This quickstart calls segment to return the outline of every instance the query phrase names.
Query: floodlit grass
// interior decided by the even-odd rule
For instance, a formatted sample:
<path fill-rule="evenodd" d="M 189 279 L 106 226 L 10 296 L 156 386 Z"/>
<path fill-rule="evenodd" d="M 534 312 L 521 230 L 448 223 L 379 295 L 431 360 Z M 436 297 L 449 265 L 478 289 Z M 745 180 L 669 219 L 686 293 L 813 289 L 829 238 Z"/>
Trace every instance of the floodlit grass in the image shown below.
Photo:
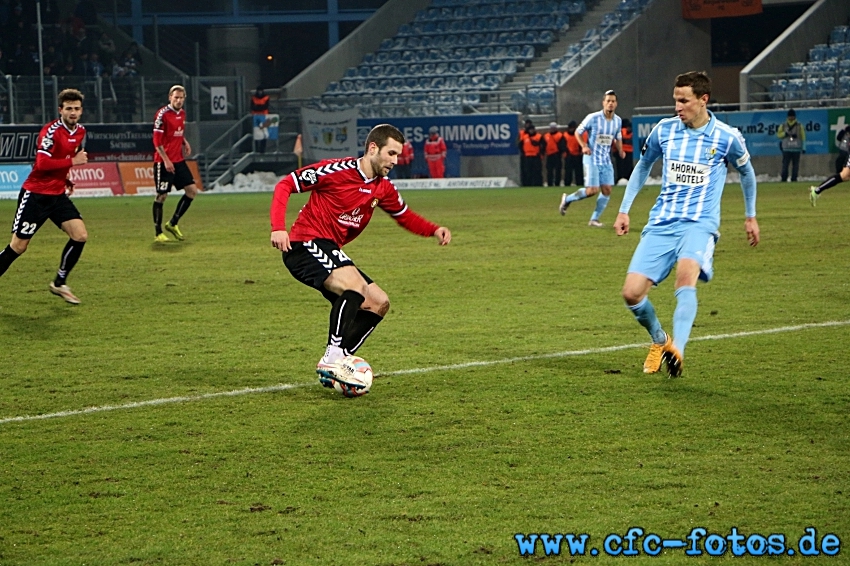
<path fill-rule="evenodd" d="M 850 542 L 850 386 L 847 381 L 850 324 L 728 338 L 719 335 L 849 319 L 850 193 L 844 185 L 827 192 L 813 210 L 803 185 L 760 185 L 758 209 L 763 241 L 756 250 L 746 246 L 740 188 L 728 187 L 713 282 L 699 287 L 700 308 L 681 380 L 642 374 L 643 347 L 568 356 L 546 355 L 647 342 L 647 337 L 623 305 L 618 291 L 658 187 L 647 187 L 632 209 L 633 234 L 618 239 L 610 228 L 623 192 L 617 189 L 599 230 L 586 227 L 592 201 L 574 204 L 563 219 L 557 212 L 560 189 L 407 192 L 411 208 L 453 230 L 453 243 L 446 248 L 407 233 L 382 214 L 346 252 L 391 295 L 391 312 L 360 352 L 380 374 L 370 395 L 351 401 L 317 385 L 313 371 L 326 340 L 328 305 L 320 295 L 293 280 L 268 242 L 268 195 L 203 195 L 180 224 L 188 240 L 159 247 L 152 243 L 151 199 L 77 200 L 91 237 L 69 283 L 84 303 L 73 308 L 47 292 L 66 236 L 47 224 L 0 282 L 0 419 L 287 384 L 291 389 L 31 420 L 0 422 L 0 565 L 161 564 L 416 565 L 523 564 L 514 534 L 590 534 L 587 556 L 548 556 L 538 541 L 534 563 L 620 563 L 624 558 L 590 557 L 608 535 L 638 526 L 663 538 L 684 539 L 695 526 L 725 537 L 735 526 L 743 535 L 784 533 L 792 548 L 808 526 Z M 679 564 L 690 561 L 761 564 L 769 558 L 687 558 L 682 549 L 667 549 L 658 558 L 639 556 L 628 563 Z M 675 303 L 671 279 L 650 294 L 668 330 Z M 1 201 L 0 222 L 11 223 L 15 202 Z M 782 564 L 810 563 L 813 559 L 784 555 Z M 292 218 L 305 198 L 297 196 L 290 206 Z M 178 199 L 166 202 L 166 219 Z M 847 562 L 843 551 L 830 564 Z"/>

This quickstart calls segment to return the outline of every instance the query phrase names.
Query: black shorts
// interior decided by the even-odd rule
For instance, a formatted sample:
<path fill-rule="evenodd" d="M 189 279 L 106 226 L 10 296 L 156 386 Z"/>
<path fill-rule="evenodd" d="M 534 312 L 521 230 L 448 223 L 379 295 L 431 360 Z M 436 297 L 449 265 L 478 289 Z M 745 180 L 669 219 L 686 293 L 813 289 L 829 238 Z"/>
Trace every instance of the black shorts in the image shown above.
<path fill-rule="evenodd" d="M 321 292 L 330 302 L 334 302 L 339 296 L 324 287 L 324 283 L 334 269 L 345 266 L 354 266 L 354 262 L 333 241 L 325 239 L 315 239 L 308 241 L 291 243 L 291 251 L 283 253 L 283 262 L 294 278 L 300 282 Z M 368 285 L 374 283 L 372 279 L 358 269 Z"/>
<path fill-rule="evenodd" d="M 155 162 L 153 170 L 155 187 L 157 194 L 167 194 L 174 188 L 177 190 L 181 190 L 190 185 L 195 184 L 195 181 L 189 168 L 185 161 L 174 163 L 174 172 L 172 173 L 167 171 L 163 162 Z"/>
<path fill-rule="evenodd" d="M 18 204 L 11 231 L 20 239 L 31 239 L 47 219 L 51 220 L 56 226 L 61 228 L 61 224 L 69 220 L 82 219 L 81 215 L 71 200 L 66 194 L 54 195 L 49 195 L 34 193 L 22 188 L 18 198 Z"/>

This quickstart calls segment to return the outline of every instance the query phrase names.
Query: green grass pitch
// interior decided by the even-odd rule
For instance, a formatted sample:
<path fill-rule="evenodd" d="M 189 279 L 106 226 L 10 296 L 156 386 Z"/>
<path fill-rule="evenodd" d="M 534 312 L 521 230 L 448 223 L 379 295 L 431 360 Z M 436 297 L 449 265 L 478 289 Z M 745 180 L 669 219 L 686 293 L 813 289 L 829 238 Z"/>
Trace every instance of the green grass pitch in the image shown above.
<path fill-rule="evenodd" d="M 626 268 L 659 187 L 646 187 L 632 210 L 632 234 L 618 239 L 610 228 L 623 193 L 617 188 L 599 230 L 586 227 L 593 201 L 576 203 L 563 218 L 557 212 L 560 188 L 406 192 L 411 208 L 454 232 L 448 248 L 406 232 L 381 212 L 346 252 L 391 296 L 391 312 L 360 352 L 378 372 L 371 394 L 352 401 L 317 385 L 314 369 L 326 341 L 328 305 L 320 295 L 293 280 L 268 242 L 268 195 L 202 195 L 181 221 L 186 242 L 155 246 L 149 198 L 77 199 L 90 239 L 68 283 L 84 302 L 76 308 L 47 293 L 66 236 L 48 224 L 0 281 L 0 565 L 449 565 L 626 563 L 624 556 L 546 555 L 539 541 L 533 558 L 521 557 L 514 534 L 590 534 L 589 547 L 602 551 L 605 537 L 638 526 L 661 537 L 683 539 L 696 526 L 721 536 L 784 533 L 791 548 L 809 526 L 841 538 L 841 554 L 815 563 L 845 564 L 850 540 L 850 356 L 850 287 L 846 271 L 850 260 L 850 191 L 842 184 L 810 207 L 804 185 L 762 184 L 757 202 L 763 242 L 753 250 L 746 245 L 740 186 L 727 187 L 713 283 L 698 286 L 699 310 L 681 380 L 642 374 L 645 346 L 649 339 L 625 308 L 619 294 Z M 628 564 L 810 564 L 811 557 L 686 557 L 683 550 L 668 548 L 653 558 L 642 553 Z M 650 295 L 667 330 L 675 307 L 671 278 Z M 1 201 L 0 223 L 11 225 L 15 202 Z M 305 198 L 297 196 L 289 206 L 292 219 Z M 166 220 L 179 199 L 173 196 L 165 205 Z M 68 413 L 38 420 L 19 417 Z"/>

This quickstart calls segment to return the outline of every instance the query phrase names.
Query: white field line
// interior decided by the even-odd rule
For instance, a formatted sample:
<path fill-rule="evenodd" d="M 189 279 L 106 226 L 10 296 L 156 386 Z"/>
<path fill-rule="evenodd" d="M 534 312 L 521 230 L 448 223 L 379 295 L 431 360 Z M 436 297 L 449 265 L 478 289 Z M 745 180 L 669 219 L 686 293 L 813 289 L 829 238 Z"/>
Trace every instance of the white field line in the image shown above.
<path fill-rule="evenodd" d="M 93 406 L 84 409 L 63 411 L 42 414 L 0 418 L 0 425 L 18 422 L 23 422 L 84 415 L 111 411 L 132 409 L 151 406 L 186 403 L 218 398 L 277 392 L 315 385 L 316 381 L 304 383 L 282 384 L 263 387 L 250 388 L 188 396 L 182 396 L 141 401 L 118 405 Z M 538 360 L 596 354 L 648 347 L 646 342 L 614 346 L 548 353 L 486 361 L 479 361 L 394 371 L 376 374 L 376 377 L 384 377 L 415 374 L 471 368 Z M 792 332 L 811 329 L 846 326 L 850 325 L 850 320 L 805 324 L 731 333 L 711 335 L 691 338 L 691 341 L 700 341 L 721 340 L 752 336 Z"/>

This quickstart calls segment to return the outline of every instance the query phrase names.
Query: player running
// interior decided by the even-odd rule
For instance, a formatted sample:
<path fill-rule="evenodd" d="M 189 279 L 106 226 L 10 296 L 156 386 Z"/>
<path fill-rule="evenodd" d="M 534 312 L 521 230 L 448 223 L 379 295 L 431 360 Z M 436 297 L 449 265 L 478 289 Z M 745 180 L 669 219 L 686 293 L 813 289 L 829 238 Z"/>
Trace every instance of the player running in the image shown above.
<path fill-rule="evenodd" d="M 642 149 L 642 156 L 629 180 L 614 228 L 619 236 L 629 233 L 629 209 L 657 160 L 663 158 L 662 187 L 632 258 L 622 292 L 626 303 L 638 322 L 648 330 L 653 343 L 644 365 L 644 373 L 657 373 L 665 360 L 670 377 L 682 375 L 684 351 L 697 313 L 696 284 L 698 280 L 709 281 L 713 274 L 713 254 L 719 234 L 721 196 L 724 188 L 728 161 L 739 171 L 745 202 L 745 229 L 750 246 L 757 246 L 760 236 L 755 210 L 756 196 L 756 178 L 744 140 L 739 131 L 718 120 L 706 107 L 711 94 L 711 81 L 705 73 L 691 72 L 676 76 L 674 95 L 677 117 L 663 119 L 654 127 Z M 676 306 L 673 317 L 673 339 L 664 332 L 648 297 L 650 287 L 662 283 L 676 264 Z"/>
<path fill-rule="evenodd" d="M 58 96 L 60 117 L 42 127 L 37 140 L 36 160 L 32 170 L 22 185 L 12 229 L 11 243 L 0 254 L 0 277 L 4 274 L 11 264 L 27 250 L 31 238 L 48 219 L 69 235 L 69 239 L 63 250 L 57 275 L 49 287 L 50 292 L 61 297 L 70 304 L 77 304 L 81 302 L 66 284 L 66 279 L 81 256 L 87 237 L 86 227 L 79 212 L 69 197 L 73 192 L 74 186 L 69 177 L 70 167 L 87 163 L 87 154 L 83 148 L 85 128 L 78 123 L 82 113 L 83 94 L 76 89 L 64 89 Z"/>
<path fill-rule="evenodd" d="M 198 191 L 194 178 L 185 161 L 185 156 L 191 155 L 191 146 L 184 136 L 185 116 L 184 106 L 186 95 L 185 87 L 175 84 L 169 90 L 169 104 L 159 109 L 155 116 L 153 130 L 153 141 L 155 149 L 153 170 L 156 195 L 153 205 L 153 217 L 155 228 L 155 242 L 162 243 L 170 241 L 163 231 L 162 223 L 163 211 L 163 204 L 172 188 L 185 191 L 178 204 L 171 220 L 165 224 L 165 230 L 171 233 L 177 240 L 183 240 L 184 236 L 178 226 L 178 222 L 191 205 Z"/>
<path fill-rule="evenodd" d="M 614 182 L 614 171 L 611 159 L 611 147 L 613 143 L 616 147 L 620 158 L 625 158 L 625 153 L 622 146 L 622 119 L 615 113 L 618 103 L 617 94 L 612 90 L 607 90 L 603 98 L 602 110 L 587 115 L 575 131 L 576 138 L 582 149 L 585 187 L 569 195 L 563 193 L 559 209 L 562 216 L 572 203 L 598 194 L 596 206 L 587 226 L 602 228 L 603 224 L 599 220 L 610 199 L 611 189 Z M 587 130 L 588 138 L 586 143 L 581 135 Z"/>
<path fill-rule="evenodd" d="M 276 184 L 271 209 L 271 244 L 283 253 L 283 262 L 295 279 L 319 291 L 332 304 L 327 347 L 317 366 L 320 382 L 327 387 L 333 387 L 335 365 L 344 357 L 357 351 L 389 310 L 389 299 L 385 292 L 357 267 L 341 248 L 353 240 L 366 228 L 377 206 L 388 213 L 401 226 L 411 232 L 426 237 L 436 236 L 440 245 L 447 245 L 451 240 L 450 230 L 432 223 L 410 210 L 387 175 L 396 163 L 405 139 L 398 129 L 388 124 L 374 126 L 367 136 L 364 157 L 325 160 L 302 168 L 283 178 Z M 298 215 L 290 231 L 286 231 L 286 210 L 290 194 L 311 191 L 309 199 Z"/>

